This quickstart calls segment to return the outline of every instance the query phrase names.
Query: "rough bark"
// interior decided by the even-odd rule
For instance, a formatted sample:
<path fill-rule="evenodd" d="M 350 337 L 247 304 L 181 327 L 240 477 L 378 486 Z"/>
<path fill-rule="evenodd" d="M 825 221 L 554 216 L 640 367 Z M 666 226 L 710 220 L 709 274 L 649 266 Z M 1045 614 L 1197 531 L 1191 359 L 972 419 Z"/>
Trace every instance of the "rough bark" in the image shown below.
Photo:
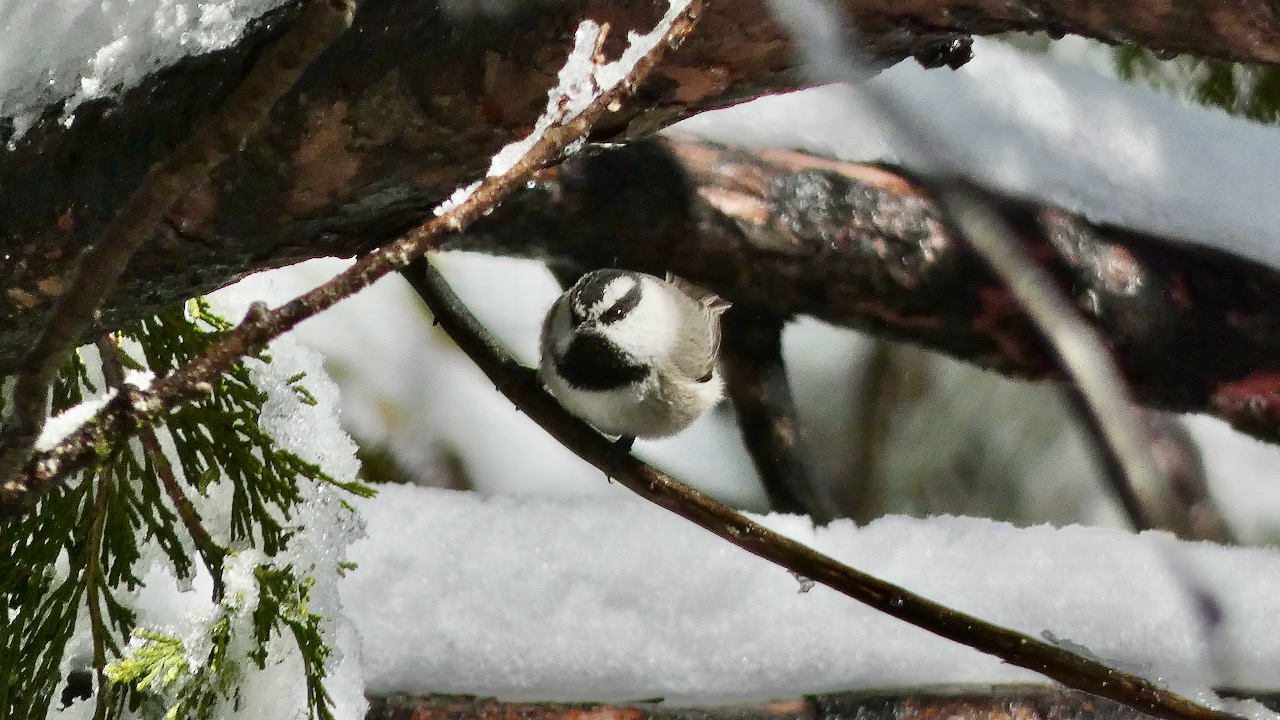
<path fill-rule="evenodd" d="M 659 274 L 671 270 L 739 303 L 782 318 L 802 314 L 920 344 L 1003 373 L 1030 379 L 1056 379 L 1058 372 L 1041 336 L 1009 292 L 948 228 L 927 196 L 908 178 L 882 168 L 835 162 L 796 153 L 742 151 L 687 139 L 653 141 L 564 163 L 469 230 L 452 247 L 582 264 L 585 268 L 617 265 Z M 1054 275 L 1104 335 L 1137 400 L 1152 407 L 1182 412 L 1211 412 L 1260 437 L 1280 441 L 1280 317 L 1273 300 L 1280 295 L 1280 272 L 1228 254 L 1168 239 L 1097 226 L 1057 209 L 993 198 L 1033 254 L 1049 262 Z"/>
<path fill-rule="evenodd" d="M 628 30 L 647 31 L 667 6 L 662 0 L 591 0 L 550 4 L 534 3 L 508 18 L 451 18 L 429 2 L 366 1 L 352 29 L 318 60 L 271 114 L 269 129 L 245 144 L 244 151 L 191 188 L 134 263 L 103 313 L 101 327 L 112 327 L 197 292 L 210 290 L 251 271 L 323 255 L 349 255 L 366 251 L 427 217 L 439 200 L 483 173 L 496 149 L 527 134 L 545 106 L 546 94 L 572 44 L 574 26 L 584 17 L 610 23 L 612 39 L 605 52 L 620 53 Z M 296 19 L 299 3 L 291 3 L 257 21 L 238 46 L 182 62 L 154 76 L 116 101 L 100 100 L 80 106 L 69 129 L 55 107 L 8 152 L 0 153 L 0 256 L 6 260 L 0 268 L 0 374 L 12 368 L 63 286 L 66 266 L 99 232 L 151 163 L 178 145 L 242 78 L 257 51 Z M 756 0 L 721 0 L 707 16 L 705 25 L 597 135 L 613 139 L 642 135 L 699 109 L 797 85 L 787 41 Z M 881 48 L 886 63 L 933 44 L 939 33 L 906 33 Z"/>
<path fill-rule="evenodd" d="M 848 717 L 860 720 L 1024 720 L 1143 720 L 1151 716 L 1122 705 L 1085 693 L 1049 686 L 1021 686 L 933 688 L 833 693 L 770 702 L 708 707 L 669 706 L 659 701 L 620 703 L 551 703 L 511 702 L 473 696 L 371 697 L 366 720 L 460 720 L 464 718 L 521 718 L 529 720 L 579 720 L 586 718 L 629 720 L 841 720 Z M 1276 696 L 1257 698 L 1274 708 Z"/>
<path fill-rule="evenodd" d="M 430 2 L 367 1 L 354 25 L 271 113 L 271 128 L 246 144 L 245 151 L 193 187 L 135 261 L 103 310 L 98 330 L 113 328 L 184 297 L 220 286 L 249 272 L 315 256 L 359 254 L 427 216 L 437 201 L 483 171 L 493 150 L 527 132 L 540 111 L 578 19 L 586 16 L 610 24 L 615 38 L 649 26 L 666 5 L 659 0 L 580 0 L 556 4 L 530 3 L 502 19 L 445 12 Z M 301 2 L 291 2 L 258 20 L 237 46 L 184 61 L 155 75 L 117 100 L 99 100 L 80 105 L 69 128 L 60 123 L 61 108 L 48 107 L 41 121 L 19 139 L 0 120 L 0 140 L 13 140 L 13 149 L 0 155 L 0 374 L 13 370 L 61 290 L 69 261 L 93 241 L 151 163 L 179 144 L 197 122 L 205 119 L 239 81 L 260 49 L 296 18 Z M 1184 52 L 1270 62 L 1280 57 L 1280 28 L 1272 5 L 1262 0 L 1172 0 L 1156 4 L 1138 0 L 1062 0 L 1009 3 L 999 0 L 844 1 L 872 56 L 887 64 L 913 55 L 928 66 L 963 63 L 969 35 L 1010 30 L 1072 32 L 1113 41 L 1132 40 L 1168 53 Z M 760 0 L 717 0 L 700 28 L 613 121 L 598 128 L 596 139 L 636 138 L 693 112 L 800 85 L 789 41 Z"/>

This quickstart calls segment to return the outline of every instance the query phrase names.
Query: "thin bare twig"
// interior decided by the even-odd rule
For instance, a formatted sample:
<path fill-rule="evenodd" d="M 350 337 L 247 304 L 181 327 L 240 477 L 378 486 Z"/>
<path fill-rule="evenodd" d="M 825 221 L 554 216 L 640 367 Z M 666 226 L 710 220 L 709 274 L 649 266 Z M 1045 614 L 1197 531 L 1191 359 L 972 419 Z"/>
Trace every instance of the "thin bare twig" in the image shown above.
<path fill-rule="evenodd" d="M 784 320 L 769 313 L 743 304 L 735 304 L 723 317 L 724 330 L 721 348 L 721 362 L 725 375 L 727 393 L 734 406 L 744 443 L 761 477 L 772 508 L 780 512 L 809 515 L 818 524 L 826 524 L 840 516 L 825 489 L 818 486 L 811 452 L 801 427 L 782 355 L 782 332 Z"/>
<path fill-rule="evenodd" d="M 460 301 L 437 271 L 422 259 L 405 271 L 407 279 L 427 304 L 439 325 L 509 399 L 565 446 L 642 497 L 685 518 L 737 546 L 801 576 L 812 579 L 888 615 L 1023 668 L 1030 669 L 1073 688 L 1092 693 L 1169 720 L 1226 720 L 1237 717 L 1224 711 L 1207 708 L 1140 677 L 1075 654 L 1067 649 L 952 609 L 850 567 L 752 521 L 731 508 L 671 478 L 630 455 L 619 458 L 611 442 L 565 410 L 539 385 L 535 374 L 498 346 Z"/>
<path fill-rule="evenodd" d="M 105 717 L 110 699 L 114 691 L 105 676 L 106 658 L 106 645 L 110 640 L 104 634 L 110 631 L 102 614 L 106 581 L 102 574 L 101 563 L 101 550 L 112 480 L 107 475 L 98 478 L 93 510 L 93 517 L 85 552 L 84 582 L 86 590 L 86 601 L 92 636 L 92 662 L 99 689 L 95 703 L 94 720 L 100 720 Z"/>
<path fill-rule="evenodd" d="M 209 572 L 212 580 L 212 598 L 215 603 L 220 602 L 224 595 L 223 564 L 228 552 L 214 541 L 203 524 L 197 510 L 180 486 L 171 464 L 164 453 L 158 437 L 153 427 L 145 425 L 140 427 L 139 434 L 145 455 L 159 478 L 177 513 Z"/>
<path fill-rule="evenodd" d="M 92 639 L 92 661 L 98 689 L 95 699 L 94 720 L 104 720 L 116 689 L 105 677 L 107 643 L 111 642 L 114 651 L 118 652 L 113 639 L 107 636 L 109 629 L 102 615 L 102 605 L 107 584 L 102 572 L 101 555 L 105 524 L 112 486 L 118 480 L 111 473 L 103 473 L 98 476 L 92 521 L 87 542 L 84 576 Z M 121 393 L 125 386 L 125 376 L 115 339 L 107 334 L 94 343 L 99 352 L 101 370 L 107 387 Z"/>
<path fill-rule="evenodd" d="M 158 417 L 183 398 L 208 391 L 215 380 L 238 360 L 276 337 L 409 262 L 492 209 L 508 192 L 524 184 L 537 169 L 558 158 L 570 144 L 582 138 L 601 117 L 618 110 L 664 56 L 693 30 L 702 12 L 705 0 L 692 0 L 673 16 L 667 34 L 642 56 L 622 80 L 590 102 L 581 112 L 548 129 L 506 171 L 487 177 L 466 199 L 429 222 L 357 261 L 353 266 L 326 283 L 272 311 L 257 302 L 243 321 L 200 356 L 146 390 L 121 394 L 101 409 L 90 421 L 49 450 L 36 455 L 18 477 L 0 487 L 0 519 L 20 512 L 60 479 L 91 462 L 98 444 L 116 441 Z"/>
<path fill-rule="evenodd" d="M 171 464 L 166 456 L 154 428 L 148 425 L 141 425 L 138 431 L 145 456 L 151 467 L 160 480 L 180 519 L 194 543 L 212 578 L 212 596 L 215 603 L 223 598 L 223 564 L 227 551 L 216 543 L 203 525 L 197 511 L 180 486 Z M 125 385 L 124 362 L 119 345 L 113 336 L 105 335 L 94 342 L 101 358 L 102 371 L 109 387 L 121 392 L 130 392 L 134 390 Z"/>
<path fill-rule="evenodd" d="M 7 495 L 9 482 L 31 456 L 47 417 L 49 390 L 56 375 L 93 321 L 98 308 L 124 271 L 130 259 L 159 222 L 192 183 L 239 149 L 247 137 L 260 125 L 269 110 L 319 54 L 351 24 L 357 0 L 312 0 L 288 33 L 266 48 L 242 83 L 226 99 L 213 116 L 164 159 L 152 167 L 127 202 L 122 206 L 91 248 L 78 260 L 71 281 L 59 298 L 38 342 L 31 350 L 17 375 L 11 408 L 0 430 L 0 480 Z"/>

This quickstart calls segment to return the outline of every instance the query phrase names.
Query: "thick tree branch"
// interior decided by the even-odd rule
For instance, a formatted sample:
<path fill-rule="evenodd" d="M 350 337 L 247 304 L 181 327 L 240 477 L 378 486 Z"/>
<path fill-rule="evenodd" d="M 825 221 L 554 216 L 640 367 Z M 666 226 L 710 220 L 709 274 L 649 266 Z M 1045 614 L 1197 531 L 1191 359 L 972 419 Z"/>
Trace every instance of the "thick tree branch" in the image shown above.
<path fill-rule="evenodd" d="M 1064 648 L 957 611 L 848 566 L 773 531 L 717 501 L 660 472 L 631 455 L 619 457 L 612 442 L 563 409 L 538 383 L 535 372 L 520 365 L 511 355 L 497 345 L 456 296 L 438 272 L 421 259 L 404 272 L 407 279 L 423 299 L 439 325 L 517 407 L 573 452 L 640 496 L 692 522 L 735 545 L 802 577 L 814 580 L 890 616 L 1075 688 L 1172 720 L 1227 720 L 1236 716 L 1196 704 L 1145 679 L 1077 655 Z"/>
<path fill-rule="evenodd" d="M 506 17 L 475 17 L 442 11 L 435 2 L 366 1 L 348 32 L 271 112 L 270 128 L 209 178 L 191 187 L 130 265 L 93 332 L 115 329 L 171 303 L 225 284 L 247 273 L 312 257 L 366 253 L 426 219 L 437 202 L 481 171 L 494 151 L 530 131 L 579 17 L 610 23 L 615 38 L 649 27 L 662 12 L 665 0 L 582 0 L 561 4 L 530 3 Z M 0 141 L 13 141 L 14 150 L 0 152 L 0 259 L 0 375 L 10 373 L 38 336 L 75 257 L 97 237 L 151 165 L 163 158 L 214 112 L 244 77 L 254 58 L 296 19 L 306 2 L 293 0 L 259 19 L 233 48 L 176 63 L 116 99 L 93 100 L 78 107 L 68 128 L 57 105 L 47 108 L 35 126 L 18 139 L 0 118 Z M 867 55 L 886 65 L 913 55 L 926 65 L 963 63 L 970 35 L 1009 31 L 1076 33 L 1115 42 L 1131 41 L 1165 52 L 1273 62 L 1280 58 L 1280 32 L 1273 4 L 1264 0 L 1171 0 L 1154 9 L 1142 0 L 918 0 L 911 2 L 842 0 L 845 11 L 858 22 Z M 663 63 L 630 106 L 593 131 L 595 139 L 633 139 L 700 110 L 799 85 L 788 38 L 760 0 L 717 0 L 701 31 Z"/>
<path fill-rule="evenodd" d="M 579 720 L 583 718 L 625 718 L 629 720 L 833 720 L 852 717 L 861 720 L 1035 720 L 1143 720 L 1150 716 L 1126 706 L 1073 690 L 1031 685 L 905 689 L 896 691 L 865 691 L 822 694 L 787 700 L 725 706 L 673 707 L 660 702 L 601 703 L 545 703 L 509 702 L 472 696 L 372 697 L 366 720 L 464 720 L 477 717 L 526 718 L 530 720 Z M 1275 708 L 1277 698 L 1272 696 L 1259 699 Z"/>
<path fill-rule="evenodd" d="M 782 319 L 745 305 L 735 305 L 722 317 L 723 337 L 720 352 L 728 397 L 733 404 L 745 445 L 761 478 L 772 508 L 779 512 L 807 515 L 821 525 L 840 517 L 835 504 L 817 482 L 811 454 L 796 409 L 782 355 Z"/>
<path fill-rule="evenodd" d="M 916 343 L 1006 374 L 1033 379 L 1059 379 L 1055 361 L 1019 304 L 973 252 L 949 233 L 933 203 L 916 182 L 890 170 L 789 152 L 732 149 L 684 137 L 656 141 L 578 159 L 540 175 L 536 185 L 515 195 L 448 247 L 551 260 L 569 258 L 585 267 L 622 266 L 657 274 L 672 271 L 737 303 L 759 307 L 781 318 L 802 314 Z M 1280 296 L 1280 271 L 1224 253 L 1164 238 L 1097 226 L 1057 209 L 1006 200 L 999 211 L 1100 331 L 1138 403 L 1170 411 L 1211 413 L 1260 438 L 1280 441 L 1280 314 L 1273 299 Z"/>
<path fill-rule="evenodd" d="M 648 34 L 628 39 L 633 43 L 653 41 L 609 86 L 602 83 L 599 70 L 607 64 L 599 51 L 608 36 L 608 28 L 585 21 L 579 25 L 573 53 L 567 56 L 581 71 L 588 66 L 593 89 L 588 103 L 575 109 L 572 104 L 584 99 L 572 95 L 583 88 L 554 89 L 547 99 L 547 116 L 535 133 L 507 148 L 515 152 L 500 165 L 496 156 L 488 176 L 434 210 L 434 219 L 403 234 L 399 239 L 367 255 L 333 279 L 271 311 L 262 303 L 255 303 L 241 323 L 214 343 L 205 353 L 147 389 L 126 386 L 91 419 L 51 449 L 37 454 L 17 477 L 0 486 L 0 520 L 27 509 L 54 484 L 93 461 L 99 446 L 121 440 L 156 420 L 182 399 L 209 391 L 213 382 L 236 362 L 308 318 L 318 314 L 436 246 L 442 237 L 461 229 L 492 210 L 508 192 L 527 181 L 537 169 L 556 159 L 573 143 L 583 138 L 600 119 L 621 108 L 669 49 L 676 47 L 695 27 L 703 9 L 703 0 L 690 0 L 684 4 L 672 3 Z M 582 49 L 578 43 L 584 40 L 593 44 Z"/>

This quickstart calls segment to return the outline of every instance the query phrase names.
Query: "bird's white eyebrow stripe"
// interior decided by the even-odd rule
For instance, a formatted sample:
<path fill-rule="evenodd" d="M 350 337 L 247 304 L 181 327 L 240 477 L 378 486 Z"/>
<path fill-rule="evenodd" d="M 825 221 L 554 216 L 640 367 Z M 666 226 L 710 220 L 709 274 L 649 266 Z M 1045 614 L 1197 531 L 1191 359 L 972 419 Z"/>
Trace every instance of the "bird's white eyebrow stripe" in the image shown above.
<path fill-rule="evenodd" d="M 601 303 L 606 292 L 615 280 L 629 276 L 626 272 L 614 269 L 597 270 L 585 277 L 587 281 L 580 279 L 571 292 L 570 300 L 573 308 L 580 314 L 585 315 L 587 310 Z"/>
<path fill-rule="evenodd" d="M 634 293 L 635 301 L 628 303 L 633 307 L 639 301 L 640 283 L 636 277 L 624 275 L 614 279 L 607 284 L 598 304 L 603 309 L 612 308 L 615 304 L 626 299 L 628 295 Z"/>
<path fill-rule="evenodd" d="M 625 317 L 638 305 L 642 298 L 642 282 L 635 282 L 617 301 L 607 306 L 606 311 L 602 314 L 601 321 L 605 324 L 611 324 Z"/>

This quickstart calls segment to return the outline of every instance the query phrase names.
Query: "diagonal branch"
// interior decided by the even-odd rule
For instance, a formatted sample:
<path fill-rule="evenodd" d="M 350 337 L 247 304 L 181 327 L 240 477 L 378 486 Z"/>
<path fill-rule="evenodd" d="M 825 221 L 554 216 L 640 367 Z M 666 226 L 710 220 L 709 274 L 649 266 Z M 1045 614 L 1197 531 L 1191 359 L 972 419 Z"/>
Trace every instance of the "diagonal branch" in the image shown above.
<path fill-rule="evenodd" d="M 436 321 L 509 399 L 565 446 L 642 497 L 677 514 L 737 546 L 801 576 L 816 581 L 888 615 L 1023 668 L 1030 669 L 1073 688 L 1104 697 L 1169 720 L 1228 720 L 1237 716 L 1219 710 L 1207 708 L 1147 680 L 1075 654 L 1058 646 L 949 608 L 900 587 L 861 572 L 771 530 L 719 502 L 688 487 L 630 455 L 619 458 L 611 442 L 563 409 L 539 384 L 535 374 L 498 346 L 452 291 L 441 275 L 423 259 L 407 269 L 405 276 L 427 304 Z"/>
<path fill-rule="evenodd" d="M 357 0 L 311 0 L 305 12 L 283 37 L 266 49 L 242 84 L 228 97 L 214 117 L 163 160 L 152 167 L 137 188 L 94 243 L 80 259 L 68 287 L 64 288 L 38 341 L 23 362 L 16 378 L 11 409 L 0 428 L 0 483 L 6 483 L 30 457 L 47 417 L 49 391 L 56 375 L 86 330 L 91 326 L 100 305 L 117 282 L 130 259 L 157 224 L 192 183 L 239 149 L 247 137 L 260 126 L 268 110 L 296 81 L 316 57 L 351 24 Z"/>
<path fill-rule="evenodd" d="M 995 205 L 977 189 L 963 182 L 932 179 L 928 183 L 948 213 L 948 217 L 1009 287 L 1013 295 L 1044 335 L 1065 374 L 1072 379 L 1068 387 L 1104 460 L 1105 475 L 1113 492 L 1117 495 L 1132 525 L 1139 530 L 1176 527 L 1180 524 L 1159 511 L 1166 507 L 1143 502 L 1141 497 L 1153 495 L 1166 484 L 1154 459 L 1145 424 L 1099 335 L 1073 307 L 1049 275 L 1020 245 L 1008 225 L 996 214 Z"/>
<path fill-rule="evenodd" d="M 460 191 L 458 200 L 436 208 L 438 217 L 366 256 L 333 279 L 272 311 L 257 302 L 238 326 L 226 334 L 203 355 L 153 385 L 150 390 L 119 394 L 88 422 L 52 448 L 35 456 L 20 476 L 0 487 L 0 519 L 18 513 L 61 479 L 92 461 L 98 445 L 119 441 L 141 425 L 153 422 L 181 399 L 207 391 L 211 384 L 237 361 L 297 325 L 408 263 L 439 243 L 440 239 L 457 231 L 493 209 L 507 193 L 526 182 L 535 171 L 559 157 L 570 144 L 582 139 L 596 122 L 611 112 L 616 112 L 669 49 L 677 45 L 696 27 L 705 0 L 691 0 L 671 7 L 654 32 L 662 34 L 625 72 L 574 114 L 567 108 L 570 101 L 554 102 L 549 126 L 506 149 L 520 153 L 499 164 L 498 156 L 489 175 L 470 192 Z M 593 51 L 603 40 L 603 30 L 593 23 L 584 21 L 579 32 L 595 28 Z M 596 53 L 589 60 L 597 70 L 601 63 Z"/>

